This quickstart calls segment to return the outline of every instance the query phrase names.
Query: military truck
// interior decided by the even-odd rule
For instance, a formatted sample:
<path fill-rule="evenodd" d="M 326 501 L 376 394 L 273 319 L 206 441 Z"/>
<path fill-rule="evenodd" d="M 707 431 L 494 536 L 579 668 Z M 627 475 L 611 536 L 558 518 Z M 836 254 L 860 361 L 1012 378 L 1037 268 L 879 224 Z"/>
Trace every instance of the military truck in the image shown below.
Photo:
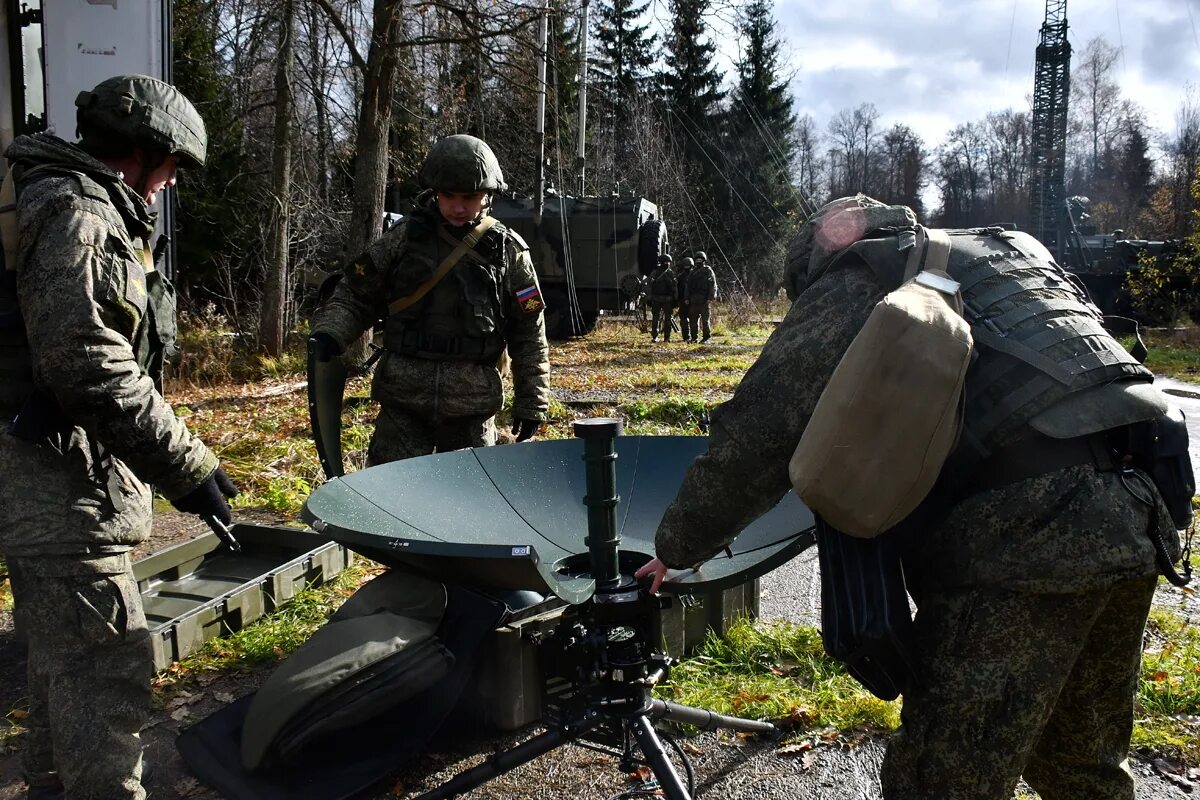
<path fill-rule="evenodd" d="M 659 256 L 667 253 L 669 245 L 666 226 L 655 204 L 642 196 L 615 196 L 603 197 L 552 196 L 545 199 L 540 227 L 534 222 L 535 200 L 498 196 L 493 205 L 492 214 L 528 241 L 546 305 L 546 326 L 549 337 L 558 339 L 587 334 L 593 329 L 601 311 L 620 311 L 635 302 L 644 285 L 643 278 L 655 270 Z"/>

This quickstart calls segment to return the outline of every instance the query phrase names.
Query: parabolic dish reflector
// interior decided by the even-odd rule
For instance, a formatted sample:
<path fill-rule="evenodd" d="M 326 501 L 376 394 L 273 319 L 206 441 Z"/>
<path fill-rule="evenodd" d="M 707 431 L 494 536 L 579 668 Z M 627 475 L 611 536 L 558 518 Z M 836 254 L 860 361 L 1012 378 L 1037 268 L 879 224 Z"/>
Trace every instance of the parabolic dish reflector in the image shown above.
<path fill-rule="evenodd" d="M 380 465 L 331 480 L 315 491 L 307 500 L 301 516 L 316 529 L 362 555 L 388 565 L 415 568 L 450 582 L 504 589 L 524 589 L 554 594 L 571 604 L 586 601 L 595 589 L 589 570 L 585 476 L 582 439 L 569 439 L 454 451 Z M 630 573 L 653 556 L 655 531 L 693 459 L 707 448 L 706 437 L 620 436 L 615 442 L 621 572 Z M 744 529 L 728 550 L 705 563 L 701 570 L 664 584 L 664 590 L 680 593 L 707 592 L 734 586 L 777 567 L 814 543 L 812 512 L 790 491 L 777 506 Z"/>

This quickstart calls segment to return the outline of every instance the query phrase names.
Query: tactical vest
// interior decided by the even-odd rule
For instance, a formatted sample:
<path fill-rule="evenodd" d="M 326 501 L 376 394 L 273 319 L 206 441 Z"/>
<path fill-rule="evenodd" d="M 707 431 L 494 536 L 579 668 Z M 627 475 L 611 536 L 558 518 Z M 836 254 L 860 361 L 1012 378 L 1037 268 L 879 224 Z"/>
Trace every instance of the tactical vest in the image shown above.
<path fill-rule="evenodd" d="M 657 275 L 652 279 L 650 296 L 653 302 L 664 303 L 673 303 L 676 299 L 677 288 L 675 276 L 672 269 L 667 268 L 659 271 Z"/>
<path fill-rule="evenodd" d="M 952 244 L 948 271 L 961 285 L 965 317 L 971 325 L 979 356 L 967 371 L 964 428 L 961 449 L 981 459 L 995 449 L 1038 432 L 1061 440 L 1154 418 L 1162 411 L 1151 395 L 1140 391 L 1153 380 L 1153 374 L 1139 363 L 1103 328 L 1101 315 L 1067 273 L 1054 263 L 1046 249 L 1027 234 L 993 229 L 949 230 Z M 849 253 L 864 259 L 885 286 L 896 287 L 902 282 L 907 251 L 902 248 L 907 232 L 856 242 L 836 259 L 841 263 Z"/>
<path fill-rule="evenodd" d="M 14 418 L 35 391 L 29 344 L 17 294 L 17 260 L 6 258 L 0 286 L 0 419 L 6 422 Z M 178 356 L 175 292 L 169 280 L 154 268 L 148 245 L 144 240 L 140 248 L 141 259 L 146 269 L 147 305 L 131 343 L 138 366 L 152 378 L 161 393 L 164 365 Z M 24 187 L 44 177 L 68 175 L 78 180 L 84 193 L 102 199 L 108 198 L 104 188 L 87 176 L 64 168 L 44 167 L 31 169 L 17 177 L 11 206 L 0 206 L 0 233 L 4 238 L 4 251 L 15 254 L 17 248 L 6 240 L 16 232 L 16 201 Z"/>
<path fill-rule="evenodd" d="M 508 266 L 504 232 L 492 228 L 424 298 L 406 309 L 389 315 L 385 322 L 384 343 L 387 350 L 411 357 L 450 361 L 495 362 L 505 347 L 504 331 L 506 320 L 505 278 Z M 418 213 L 410 217 L 402 234 L 407 238 L 401 256 L 407 263 L 395 271 L 388 302 L 409 295 L 431 274 L 453 248 L 438 235 L 438 223 L 427 214 Z"/>

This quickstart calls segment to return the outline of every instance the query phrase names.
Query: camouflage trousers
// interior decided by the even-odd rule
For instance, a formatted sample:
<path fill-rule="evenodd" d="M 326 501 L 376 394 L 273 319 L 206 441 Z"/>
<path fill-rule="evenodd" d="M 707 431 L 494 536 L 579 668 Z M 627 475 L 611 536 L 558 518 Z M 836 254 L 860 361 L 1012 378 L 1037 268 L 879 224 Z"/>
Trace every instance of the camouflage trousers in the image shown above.
<path fill-rule="evenodd" d="M 702 337 L 705 341 L 711 337 L 710 324 L 710 303 L 706 301 L 702 302 L 693 301 L 689 303 L 688 308 L 690 340 L 696 342 L 702 331 Z"/>
<path fill-rule="evenodd" d="M 692 339 L 691 326 L 690 308 L 688 304 L 681 304 L 678 309 L 678 315 L 681 337 L 685 341 Z"/>
<path fill-rule="evenodd" d="M 889 743 L 880 775 L 885 800 L 998 800 L 1011 798 L 1020 775 L 1046 800 L 1133 800 L 1135 786 L 1127 762 L 1144 628 L 1157 580 L 1152 577 L 1124 581 L 1106 589 L 1067 594 L 1027 594 L 991 588 L 923 595 L 916 619 L 921 687 L 904 698 L 901 727 Z"/>
<path fill-rule="evenodd" d="M 116 574 L 59 574 L 65 558 L 9 558 L 14 587 L 19 586 L 14 614 L 28 641 L 28 688 L 30 707 L 22 762 L 31 791 L 48 797 L 61 787 L 67 800 L 142 800 L 146 796 L 140 781 L 142 768 L 140 730 L 149 715 L 152 652 L 139 592 L 127 556 L 113 560 L 123 564 L 124 571 Z"/>
<path fill-rule="evenodd" d="M 405 409 L 383 405 L 376 420 L 375 430 L 369 446 L 367 464 L 371 466 L 413 457 L 473 447 L 492 446 L 496 440 L 494 416 L 482 417 L 433 418 Z"/>
<path fill-rule="evenodd" d="M 669 302 L 653 302 L 651 328 L 652 339 L 656 338 L 661 331 L 664 341 L 670 341 L 673 322 L 673 304 Z"/>

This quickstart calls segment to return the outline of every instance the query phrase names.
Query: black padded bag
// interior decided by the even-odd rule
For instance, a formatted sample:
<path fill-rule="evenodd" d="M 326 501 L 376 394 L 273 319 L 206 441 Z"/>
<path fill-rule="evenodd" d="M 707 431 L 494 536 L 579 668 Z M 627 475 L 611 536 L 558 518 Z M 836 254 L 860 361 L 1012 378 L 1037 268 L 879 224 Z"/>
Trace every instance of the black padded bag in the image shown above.
<path fill-rule="evenodd" d="M 917 686 L 918 678 L 913 651 L 914 630 L 901 562 L 901 537 L 893 532 L 870 539 L 852 537 L 830 527 L 818 518 L 817 539 L 821 584 L 821 628 L 823 645 L 828 655 L 845 665 L 848 672 L 875 696 L 889 701 Z"/>

